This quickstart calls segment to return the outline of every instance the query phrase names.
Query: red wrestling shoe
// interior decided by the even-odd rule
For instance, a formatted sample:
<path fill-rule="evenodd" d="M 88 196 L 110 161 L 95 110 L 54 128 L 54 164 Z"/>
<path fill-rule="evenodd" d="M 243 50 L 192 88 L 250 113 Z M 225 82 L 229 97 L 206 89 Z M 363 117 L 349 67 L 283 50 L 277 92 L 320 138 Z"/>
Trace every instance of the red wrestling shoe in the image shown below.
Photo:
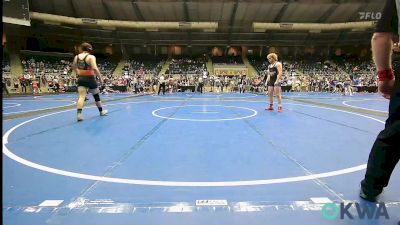
<path fill-rule="evenodd" d="M 269 110 L 270 111 L 274 110 L 273 107 L 273 105 L 271 103 L 268 108 L 265 108 L 265 110 Z"/>
<path fill-rule="evenodd" d="M 278 112 L 282 112 L 282 106 L 278 106 Z"/>

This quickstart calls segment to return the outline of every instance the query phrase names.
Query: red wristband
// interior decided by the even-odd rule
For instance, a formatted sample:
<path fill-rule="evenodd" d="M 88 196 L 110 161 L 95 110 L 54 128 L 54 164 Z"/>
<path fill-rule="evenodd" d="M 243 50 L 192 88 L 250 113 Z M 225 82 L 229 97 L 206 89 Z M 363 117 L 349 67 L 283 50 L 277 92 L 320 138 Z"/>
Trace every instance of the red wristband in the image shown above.
<path fill-rule="evenodd" d="M 387 69 L 389 70 L 384 70 L 378 71 L 378 80 L 380 81 L 393 80 L 395 78 L 393 69 Z"/>

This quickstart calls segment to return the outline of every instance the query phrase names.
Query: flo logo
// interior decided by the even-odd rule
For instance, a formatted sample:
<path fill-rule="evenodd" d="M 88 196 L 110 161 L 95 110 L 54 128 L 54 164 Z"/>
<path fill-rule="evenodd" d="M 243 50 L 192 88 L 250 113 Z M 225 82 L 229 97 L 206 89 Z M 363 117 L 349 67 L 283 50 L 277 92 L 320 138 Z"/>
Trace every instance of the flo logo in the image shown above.
<path fill-rule="evenodd" d="M 360 20 L 368 20 L 370 19 L 375 20 L 379 20 L 381 18 L 382 14 L 381 12 L 359 12 L 360 18 Z"/>
<path fill-rule="evenodd" d="M 353 214 L 349 211 L 352 206 L 354 206 L 359 219 L 377 219 L 383 217 L 386 219 L 390 219 L 386 207 L 384 203 L 380 203 L 376 205 L 369 205 L 365 204 L 361 205 L 358 203 L 349 203 L 345 204 L 341 202 L 339 206 L 334 203 L 326 203 L 322 208 L 322 218 L 333 220 L 338 218 L 343 219 L 347 218 L 351 220 L 355 218 Z"/>

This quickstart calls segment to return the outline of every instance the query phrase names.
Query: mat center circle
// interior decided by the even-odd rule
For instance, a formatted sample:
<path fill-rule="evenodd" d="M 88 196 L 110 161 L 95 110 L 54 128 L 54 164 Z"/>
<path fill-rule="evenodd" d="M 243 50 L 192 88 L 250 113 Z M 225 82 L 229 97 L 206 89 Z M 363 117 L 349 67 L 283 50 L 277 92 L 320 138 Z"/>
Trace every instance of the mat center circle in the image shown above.
<path fill-rule="evenodd" d="M 221 105 L 184 105 L 180 106 L 173 106 L 161 108 L 157 109 L 152 112 L 152 115 L 159 118 L 172 120 L 191 121 L 209 122 L 218 121 L 222 121 L 237 120 L 249 118 L 253 117 L 257 115 L 257 111 L 253 109 L 244 107 Z"/>

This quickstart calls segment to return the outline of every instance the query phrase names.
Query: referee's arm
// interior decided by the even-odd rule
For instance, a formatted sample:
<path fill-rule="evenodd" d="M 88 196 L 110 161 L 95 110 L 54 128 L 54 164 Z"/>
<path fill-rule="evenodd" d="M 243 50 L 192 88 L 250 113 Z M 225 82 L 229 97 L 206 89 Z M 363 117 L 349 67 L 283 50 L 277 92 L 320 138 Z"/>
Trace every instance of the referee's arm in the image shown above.
<path fill-rule="evenodd" d="M 381 19 L 378 21 L 377 26 L 372 38 L 371 42 L 373 58 L 378 71 L 391 71 L 392 67 L 391 63 L 392 47 L 393 41 L 398 41 L 398 20 L 395 0 L 387 0 Z M 395 82 L 394 79 L 389 79 L 382 81 L 378 81 L 378 89 L 381 94 L 386 98 L 390 98 L 390 95 L 393 90 Z"/>

